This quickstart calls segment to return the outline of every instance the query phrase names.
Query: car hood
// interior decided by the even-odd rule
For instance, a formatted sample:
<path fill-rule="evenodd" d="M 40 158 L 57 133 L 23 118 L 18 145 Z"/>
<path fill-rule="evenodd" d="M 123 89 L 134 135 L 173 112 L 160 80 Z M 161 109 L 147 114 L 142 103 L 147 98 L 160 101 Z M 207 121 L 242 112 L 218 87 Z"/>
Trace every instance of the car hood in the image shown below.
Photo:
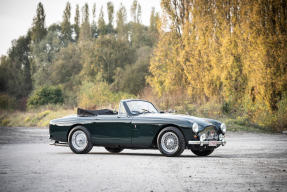
<path fill-rule="evenodd" d="M 144 118 L 144 119 L 148 118 L 148 119 L 161 122 L 161 121 L 166 122 L 164 121 L 176 123 L 175 124 L 180 122 L 185 124 L 186 125 L 192 126 L 192 124 L 196 122 L 199 126 L 199 127 L 203 129 L 204 127 L 211 126 L 216 126 L 218 129 L 220 126 L 221 122 L 218 121 L 213 119 L 203 118 L 187 115 L 180 114 L 164 113 L 144 113 L 146 114 L 141 114 L 137 116 L 140 118 Z"/>

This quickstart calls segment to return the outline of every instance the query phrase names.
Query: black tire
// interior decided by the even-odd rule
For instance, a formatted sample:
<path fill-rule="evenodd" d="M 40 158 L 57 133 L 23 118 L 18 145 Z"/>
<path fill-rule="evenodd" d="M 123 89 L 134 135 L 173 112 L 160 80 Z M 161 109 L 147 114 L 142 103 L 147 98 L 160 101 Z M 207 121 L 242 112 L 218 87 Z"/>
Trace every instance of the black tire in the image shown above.
<path fill-rule="evenodd" d="M 91 140 L 90 134 L 88 130 L 84 127 L 82 126 L 78 126 L 74 127 L 69 133 L 68 138 L 68 143 L 70 148 L 74 153 L 79 154 L 85 154 L 90 152 L 93 147 Z M 73 145 L 72 138 L 73 134 L 77 131 L 82 131 L 86 136 L 87 140 L 87 144 L 84 149 L 80 149 L 80 150 L 76 148 Z"/>
<path fill-rule="evenodd" d="M 195 155 L 200 156 L 207 156 L 211 154 L 214 150 L 215 149 L 209 149 L 195 150 L 191 149 L 191 150 Z"/>
<path fill-rule="evenodd" d="M 170 157 L 180 156 L 184 150 L 186 146 L 186 144 L 185 139 L 183 135 L 179 129 L 174 127 L 167 127 L 163 129 L 162 129 L 158 135 L 157 140 L 157 144 L 158 148 L 163 155 Z M 170 152 L 166 151 L 163 147 L 162 145 L 165 145 L 162 142 L 162 137 L 168 133 L 173 133 L 177 138 L 178 143 L 178 147 L 176 151 Z"/>
<path fill-rule="evenodd" d="M 119 153 L 124 150 L 122 148 L 114 147 L 105 147 L 106 150 L 111 153 Z"/>

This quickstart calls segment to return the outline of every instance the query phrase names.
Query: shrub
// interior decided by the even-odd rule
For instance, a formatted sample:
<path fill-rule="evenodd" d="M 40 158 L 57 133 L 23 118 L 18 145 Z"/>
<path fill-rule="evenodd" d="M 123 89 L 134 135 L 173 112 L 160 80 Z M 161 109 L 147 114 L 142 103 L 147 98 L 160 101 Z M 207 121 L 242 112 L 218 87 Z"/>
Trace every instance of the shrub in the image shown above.
<path fill-rule="evenodd" d="M 10 96 L 6 94 L 0 94 L 0 109 L 11 109 L 15 108 L 16 100 L 15 98 Z"/>
<path fill-rule="evenodd" d="M 225 115 L 226 114 L 230 113 L 231 109 L 230 111 L 231 107 L 229 102 L 224 102 L 222 105 L 222 111 Z"/>
<path fill-rule="evenodd" d="M 52 104 L 62 104 L 64 101 L 62 92 L 60 88 L 51 86 L 45 86 L 43 87 L 38 88 L 40 89 L 36 89 L 28 99 L 28 103 L 27 101 L 28 107 L 30 107 L 31 108 L 43 105 Z"/>
<path fill-rule="evenodd" d="M 287 130 L 287 94 L 284 94 L 282 99 L 281 100 L 278 104 L 278 112 L 277 110 L 274 116 L 272 124 L 273 130 L 277 131 L 282 131 Z"/>

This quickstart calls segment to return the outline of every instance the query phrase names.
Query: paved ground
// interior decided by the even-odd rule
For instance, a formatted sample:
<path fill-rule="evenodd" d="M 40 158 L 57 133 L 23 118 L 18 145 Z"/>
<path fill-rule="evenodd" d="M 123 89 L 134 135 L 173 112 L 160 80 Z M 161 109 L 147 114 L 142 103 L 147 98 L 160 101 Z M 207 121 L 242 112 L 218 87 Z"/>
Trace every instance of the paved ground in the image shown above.
<path fill-rule="evenodd" d="M 110 154 L 100 147 L 95 147 L 90 154 L 80 155 L 73 154 L 68 147 L 57 147 L 48 145 L 48 133 L 47 129 L 13 128 L 0 128 L 0 192 L 6 192 L 31 191 L 35 192 L 48 191 L 82 191 L 160 191 L 287 191 L 287 135 L 254 134 L 246 133 L 229 133 L 227 137 L 227 146 L 218 148 L 210 157 L 196 157 L 190 151 L 186 150 L 181 157 L 175 158 L 163 157 L 157 150 L 125 150 L 119 154 Z"/>

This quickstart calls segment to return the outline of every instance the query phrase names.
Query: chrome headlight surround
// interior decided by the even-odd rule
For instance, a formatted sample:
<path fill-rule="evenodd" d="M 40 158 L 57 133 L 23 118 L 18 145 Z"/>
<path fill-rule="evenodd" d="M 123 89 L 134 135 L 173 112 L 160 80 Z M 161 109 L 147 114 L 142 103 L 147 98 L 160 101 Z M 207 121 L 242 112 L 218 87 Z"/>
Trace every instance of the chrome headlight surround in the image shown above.
<path fill-rule="evenodd" d="M 222 123 L 220 126 L 222 133 L 225 134 L 226 132 L 226 127 L 225 123 Z"/>
<path fill-rule="evenodd" d="M 192 129 L 194 133 L 198 133 L 199 129 L 199 127 L 197 123 L 195 121 L 192 126 Z"/>

